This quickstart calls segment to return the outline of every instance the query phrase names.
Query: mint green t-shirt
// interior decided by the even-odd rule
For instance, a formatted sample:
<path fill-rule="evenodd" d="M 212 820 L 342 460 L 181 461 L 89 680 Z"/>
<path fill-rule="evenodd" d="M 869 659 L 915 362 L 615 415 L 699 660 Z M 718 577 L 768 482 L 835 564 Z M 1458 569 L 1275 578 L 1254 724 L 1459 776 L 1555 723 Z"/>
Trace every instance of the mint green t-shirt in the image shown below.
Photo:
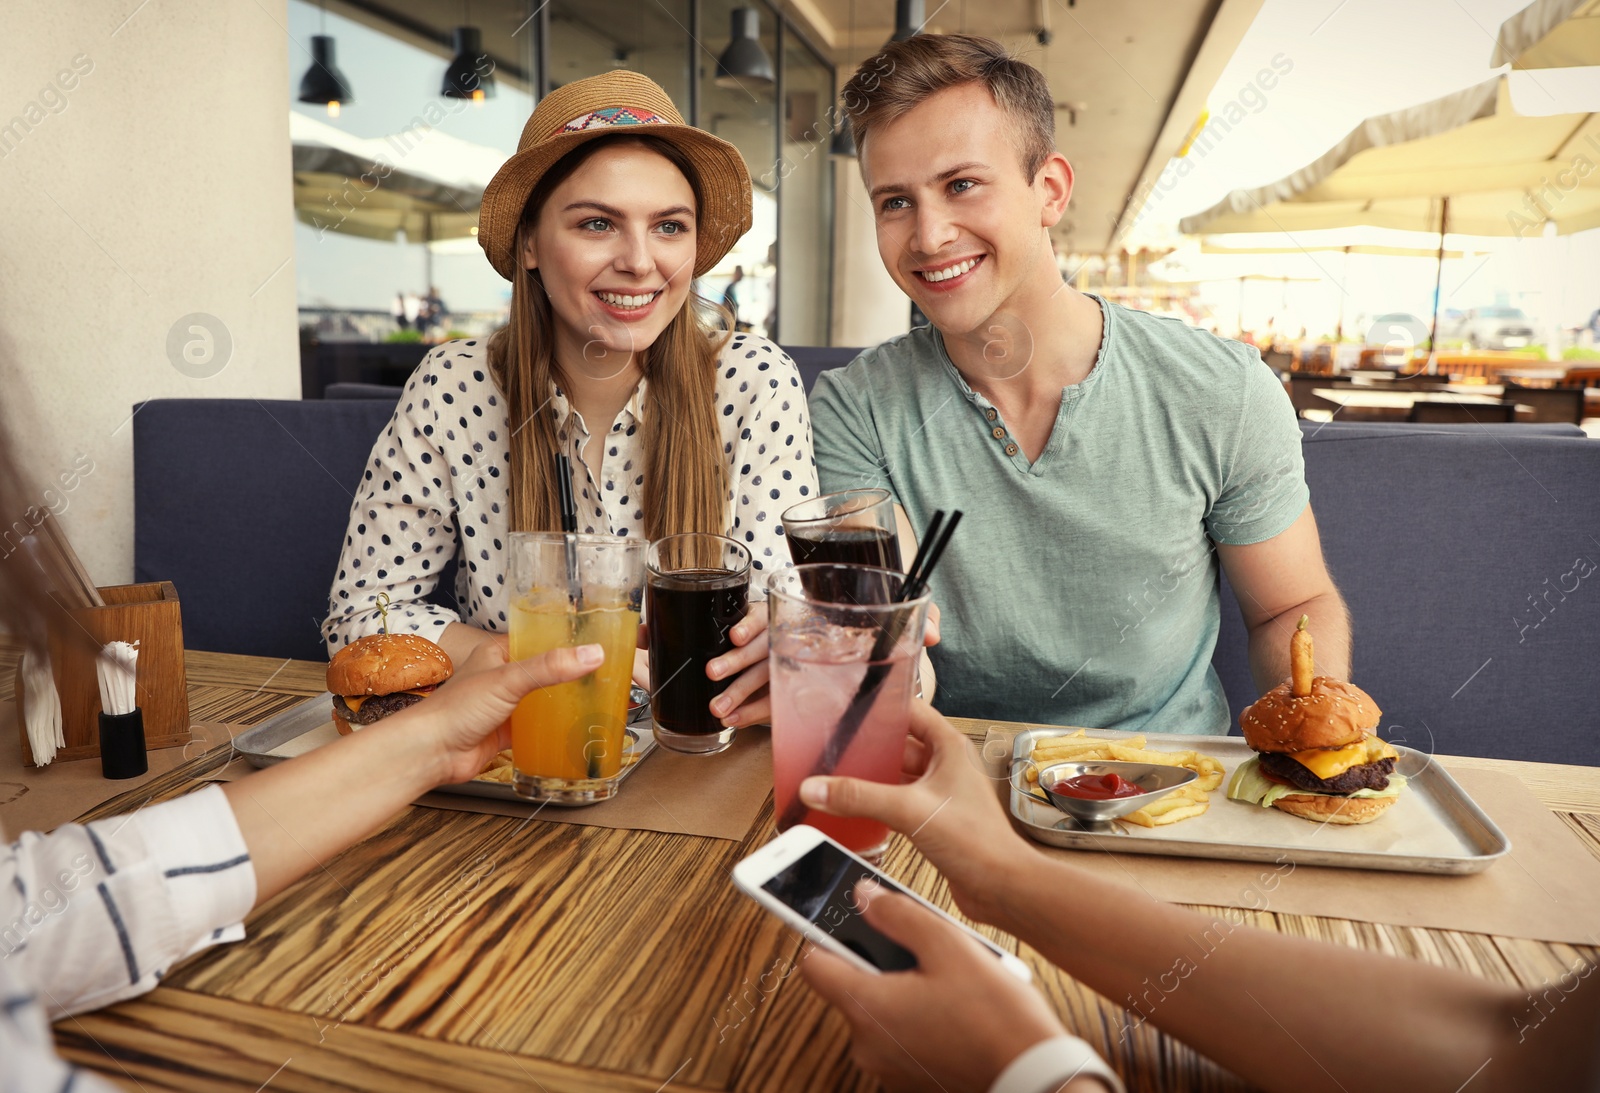
<path fill-rule="evenodd" d="M 1053 432 L 1038 461 L 1030 465 L 995 408 L 962 380 L 933 327 L 920 328 L 861 354 L 847 368 L 822 374 L 810 398 L 819 476 L 824 492 L 873 485 L 889 489 L 920 532 L 936 508 L 965 512 L 930 585 L 941 612 L 942 643 L 930 651 L 938 674 L 936 705 L 949 715 L 1168 733 L 1226 733 L 1229 707 L 1211 661 L 1219 627 L 1219 572 L 1214 545 L 1263 542 L 1286 530 L 1308 504 L 1297 418 L 1279 381 L 1252 347 L 1102 300 L 1104 335 L 1095 367 L 1080 384 L 1064 388 Z"/>

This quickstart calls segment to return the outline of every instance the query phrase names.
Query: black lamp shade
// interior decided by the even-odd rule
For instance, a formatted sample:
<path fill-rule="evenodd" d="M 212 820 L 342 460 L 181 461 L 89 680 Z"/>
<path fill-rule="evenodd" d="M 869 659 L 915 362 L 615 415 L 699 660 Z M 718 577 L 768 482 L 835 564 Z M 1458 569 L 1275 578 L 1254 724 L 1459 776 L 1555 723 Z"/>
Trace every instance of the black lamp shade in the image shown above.
<path fill-rule="evenodd" d="M 311 37 L 313 61 L 301 81 L 298 101 L 305 103 L 327 104 L 332 102 L 345 103 L 353 102 L 353 95 L 348 82 L 335 63 L 335 41 L 331 36 L 319 35 Z"/>
<path fill-rule="evenodd" d="M 443 96 L 452 98 L 477 99 L 492 97 L 495 92 L 492 61 L 483 50 L 479 27 L 461 26 L 453 29 L 454 54 L 444 74 L 441 92 Z"/>
<path fill-rule="evenodd" d="M 731 41 L 718 59 L 715 80 L 720 87 L 738 88 L 749 82 L 772 83 L 776 81 L 772 61 L 760 42 L 759 12 L 753 8 L 735 8 L 731 14 Z"/>
<path fill-rule="evenodd" d="M 895 30 L 889 42 L 905 40 L 918 34 L 926 21 L 924 0 L 896 0 L 896 15 Z"/>

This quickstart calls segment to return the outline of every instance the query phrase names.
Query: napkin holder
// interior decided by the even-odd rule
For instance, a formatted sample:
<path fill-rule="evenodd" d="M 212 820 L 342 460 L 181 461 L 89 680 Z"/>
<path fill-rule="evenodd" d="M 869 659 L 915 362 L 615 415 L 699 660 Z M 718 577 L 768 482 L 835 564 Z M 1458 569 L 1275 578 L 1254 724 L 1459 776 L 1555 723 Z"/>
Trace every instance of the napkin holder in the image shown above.
<path fill-rule="evenodd" d="M 50 623 L 49 642 L 51 664 L 61 706 L 64 747 L 57 749 L 54 762 L 100 757 L 98 726 L 101 709 L 95 650 L 109 641 L 138 642 L 136 704 L 143 712 L 146 748 L 150 749 L 180 747 L 191 741 L 180 604 L 172 582 L 152 582 L 101 588 L 104 607 L 65 608 Z M 35 767 L 25 726 L 24 693 L 19 666 L 15 692 L 23 763 Z M 76 623 L 76 634 L 63 633 L 60 628 Z"/>

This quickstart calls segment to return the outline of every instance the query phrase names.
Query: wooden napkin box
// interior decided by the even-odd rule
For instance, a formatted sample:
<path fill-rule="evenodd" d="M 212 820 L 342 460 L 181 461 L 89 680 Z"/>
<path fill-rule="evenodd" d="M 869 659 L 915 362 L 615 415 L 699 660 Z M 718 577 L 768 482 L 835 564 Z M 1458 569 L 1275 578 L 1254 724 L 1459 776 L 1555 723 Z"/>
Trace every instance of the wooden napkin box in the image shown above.
<path fill-rule="evenodd" d="M 101 708 L 95 650 L 109 641 L 138 642 L 136 701 L 142 712 L 147 749 L 179 747 L 191 741 L 180 604 L 172 582 L 152 582 L 100 588 L 106 606 L 68 609 L 66 614 L 93 643 L 76 640 L 58 630 L 67 623 L 58 615 L 49 635 L 51 663 L 61 705 L 64 746 L 56 751 L 54 762 L 99 757 L 98 718 Z M 19 665 L 15 691 L 23 764 L 35 766 L 26 732 L 23 678 Z"/>

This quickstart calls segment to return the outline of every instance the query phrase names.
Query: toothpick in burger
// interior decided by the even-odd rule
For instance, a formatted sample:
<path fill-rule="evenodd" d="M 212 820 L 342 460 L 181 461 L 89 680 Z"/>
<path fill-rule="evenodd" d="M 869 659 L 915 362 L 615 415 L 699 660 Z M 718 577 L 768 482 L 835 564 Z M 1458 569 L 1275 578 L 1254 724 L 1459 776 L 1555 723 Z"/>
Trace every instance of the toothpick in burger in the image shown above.
<path fill-rule="evenodd" d="M 1230 799 L 1274 808 L 1313 822 L 1352 825 L 1370 823 L 1394 805 L 1407 779 L 1393 771 L 1399 753 L 1375 734 L 1382 713 L 1367 693 L 1351 683 L 1314 674 L 1311 636 L 1306 630 L 1307 616 L 1302 616 L 1290 640 L 1291 678 L 1265 694 L 1241 714 L 1240 723 L 1246 743 L 1259 754 L 1237 767 L 1226 792 Z"/>
<path fill-rule="evenodd" d="M 333 722 L 340 734 L 348 734 L 421 701 L 454 673 L 451 659 L 437 644 L 414 634 L 384 632 L 360 638 L 338 651 L 327 666 L 327 687 L 333 696 Z"/>

